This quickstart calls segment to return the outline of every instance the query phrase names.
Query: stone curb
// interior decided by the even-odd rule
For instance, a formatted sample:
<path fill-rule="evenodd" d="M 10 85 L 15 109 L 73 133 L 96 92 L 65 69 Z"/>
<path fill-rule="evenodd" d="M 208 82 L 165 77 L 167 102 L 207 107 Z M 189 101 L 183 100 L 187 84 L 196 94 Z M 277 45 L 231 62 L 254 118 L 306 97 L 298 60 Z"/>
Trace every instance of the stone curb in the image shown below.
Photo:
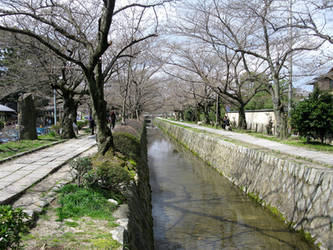
<path fill-rule="evenodd" d="M 64 139 L 53 143 L 42 146 L 28 151 L 22 152 L 12 156 L 0 160 L 0 164 L 2 164 L 6 162 L 17 158 L 28 154 L 33 153 L 40 150 L 56 145 L 64 142 L 68 141 L 68 139 Z"/>

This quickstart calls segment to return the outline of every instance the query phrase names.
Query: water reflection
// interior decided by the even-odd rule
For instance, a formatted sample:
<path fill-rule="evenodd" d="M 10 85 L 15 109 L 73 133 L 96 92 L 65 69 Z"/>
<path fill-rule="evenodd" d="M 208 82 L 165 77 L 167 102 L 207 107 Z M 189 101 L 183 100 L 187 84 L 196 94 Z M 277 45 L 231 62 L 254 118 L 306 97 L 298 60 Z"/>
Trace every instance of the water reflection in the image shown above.
<path fill-rule="evenodd" d="M 151 176 L 155 245 L 156 249 L 311 249 L 297 234 L 289 231 L 285 225 L 260 206 L 251 200 L 225 178 L 221 176 L 214 170 L 180 146 L 172 142 L 163 136 L 159 130 L 150 128 L 148 153 Z"/>

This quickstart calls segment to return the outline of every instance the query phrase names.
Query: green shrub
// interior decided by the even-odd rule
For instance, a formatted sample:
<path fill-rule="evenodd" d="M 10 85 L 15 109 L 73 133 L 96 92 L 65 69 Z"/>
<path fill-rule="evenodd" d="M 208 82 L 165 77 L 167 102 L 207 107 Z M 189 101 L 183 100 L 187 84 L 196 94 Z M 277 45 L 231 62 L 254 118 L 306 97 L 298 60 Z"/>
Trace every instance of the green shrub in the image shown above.
<path fill-rule="evenodd" d="M 21 208 L 14 209 L 8 205 L 1 205 L 0 208 L 0 249 L 13 248 L 11 249 L 19 248 L 20 244 L 20 233 L 25 232 L 28 228 L 24 220 L 29 216 L 23 212 Z"/>
<path fill-rule="evenodd" d="M 89 157 L 84 157 L 82 158 L 77 158 L 71 161 L 70 164 L 71 169 L 75 171 L 76 173 L 76 181 L 78 186 L 82 186 L 85 184 L 85 180 L 84 176 L 88 173 L 88 171 L 92 169 L 92 165 L 91 160 Z"/>
<path fill-rule="evenodd" d="M 322 144 L 325 138 L 333 136 L 333 97 L 326 93 L 322 93 L 317 90 L 315 90 L 308 98 L 298 104 L 293 110 L 291 114 L 291 126 L 300 136 L 306 138 L 309 142 L 311 138 L 312 139 L 320 139 Z"/>
<path fill-rule="evenodd" d="M 51 130 L 48 134 L 49 136 L 53 137 L 57 136 L 56 135 L 55 131 Z"/>
<path fill-rule="evenodd" d="M 124 190 L 122 189 L 129 184 L 133 177 L 133 174 L 125 167 L 121 165 L 117 162 L 104 162 L 99 165 L 93 167 L 88 173 L 84 176 L 86 184 L 92 187 L 96 187 L 104 189 L 109 190 L 115 193 L 120 193 Z"/>
<path fill-rule="evenodd" d="M 52 132 L 55 133 L 57 135 L 61 134 L 60 133 L 61 125 L 58 121 L 56 124 L 51 126 L 51 131 L 50 132 L 54 131 Z"/>
<path fill-rule="evenodd" d="M 0 120 L 0 129 L 3 129 L 5 125 L 5 122 Z"/>
<path fill-rule="evenodd" d="M 87 120 L 79 120 L 81 121 L 77 121 L 77 125 L 79 130 L 80 130 L 84 127 L 87 126 L 89 121 Z"/>

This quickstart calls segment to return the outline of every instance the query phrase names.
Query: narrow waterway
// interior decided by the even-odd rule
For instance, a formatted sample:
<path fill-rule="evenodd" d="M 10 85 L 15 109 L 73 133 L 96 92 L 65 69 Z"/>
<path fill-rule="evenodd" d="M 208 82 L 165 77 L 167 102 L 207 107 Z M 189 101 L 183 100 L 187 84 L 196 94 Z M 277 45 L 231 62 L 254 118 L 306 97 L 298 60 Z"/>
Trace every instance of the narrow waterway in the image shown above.
<path fill-rule="evenodd" d="M 265 249 L 312 249 L 301 238 L 298 234 L 290 232 L 285 224 L 246 196 L 235 186 L 202 161 L 170 139 L 163 135 L 159 129 L 149 128 L 148 133 L 148 152 L 152 191 L 152 199 L 154 226 L 155 249 Z"/>

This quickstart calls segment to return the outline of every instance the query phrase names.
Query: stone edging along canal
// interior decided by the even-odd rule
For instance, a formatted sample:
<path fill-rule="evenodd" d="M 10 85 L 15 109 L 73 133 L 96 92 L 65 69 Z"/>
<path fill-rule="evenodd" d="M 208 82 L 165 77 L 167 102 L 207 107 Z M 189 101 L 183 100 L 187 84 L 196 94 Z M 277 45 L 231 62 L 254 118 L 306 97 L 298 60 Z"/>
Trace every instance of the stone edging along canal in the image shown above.
<path fill-rule="evenodd" d="M 222 138 L 214 135 L 192 130 L 157 119 L 155 119 L 154 123 L 205 161 L 249 195 L 254 196 L 265 206 L 269 207 L 274 210 L 277 209 L 281 214 L 286 223 L 290 223 L 294 229 L 310 233 L 312 237 L 316 239 L 315 243 L 319 245 L 321 249 L 333 249 L 333 170 L 312 163 L 306 164 L 306 162 L 299 163 L 291 158 L 281 157 L 269 152 L 258 149 L 254 149 L 223 140 Z"/>

